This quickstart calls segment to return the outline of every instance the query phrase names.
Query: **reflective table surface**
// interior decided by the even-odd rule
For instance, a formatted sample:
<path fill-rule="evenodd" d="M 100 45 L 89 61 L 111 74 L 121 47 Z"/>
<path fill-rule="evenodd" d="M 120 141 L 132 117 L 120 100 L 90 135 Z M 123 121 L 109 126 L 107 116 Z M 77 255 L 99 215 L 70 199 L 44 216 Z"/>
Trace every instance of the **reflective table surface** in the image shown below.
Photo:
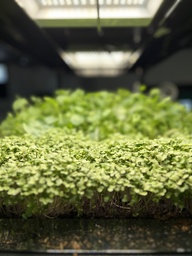
<path fill-rule="evenodd" d="M 80 255 L 168 255 L 173 254 L 192 255 L 192 218 L 182 219 L 159 220 L 151 219 L 64 219 L 60 218 L 56 219 L 32 219 L 24 220 L 23 219 L 0 219 L 0 255 L 12 255 L 71 255 L 75 256 Z"/>

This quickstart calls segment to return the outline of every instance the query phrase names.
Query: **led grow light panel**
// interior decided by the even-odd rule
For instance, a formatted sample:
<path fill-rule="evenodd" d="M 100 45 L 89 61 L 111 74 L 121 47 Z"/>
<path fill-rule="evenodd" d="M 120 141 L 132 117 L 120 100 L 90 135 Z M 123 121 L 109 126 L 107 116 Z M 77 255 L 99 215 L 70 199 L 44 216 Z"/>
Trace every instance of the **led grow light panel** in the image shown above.
<path fill-rule="evenodd" d="M 86 26 L 97 25 L 98 12 L 97 11 L 97 0 L 17 0 L 20 4 L 32 18 L 38 21 L 40 25 L 55 26 L 70 26 L 70 23 L 64 21 L 74 21 L 71 23 L 75 26 Z M 163 0 L 98 0 L 100 17 L 101 21 L 101 25 L 105 26 L 121 26 L 134 25 L 133 23 L 137 22 L 134 24 L 143 26 L 148 24 L 153 16 L 154 16 L 159 7 Z M 77 20 L 85 21 L 78 24 Z M 88 19 L 96 22 L 89 23 Z M 146 19 L 148 23 L 145 25 L 144 19 Z"/>
<path fill-rule="evenodd" d="M 63 7 L 63 6 L 67 7 L 67 6 L 69 7 L 74 6 L 72 7 L 76 6 L 80 6 L 84 7 L 82 6 L 94 5 L 96 4 L 96 0 L 35 0 L 39 6 L 40 5 L 42 7 L 49 7 L 47 6 L 55 7 Z"/>
<path fill-rule="evenodd" d="M 157 0 L 153 1 L 147 0 L 117 0 L 119 1 L 113 0 L 101 0 L 99 1 L 100 5 L 100 18 L 103 19 L 139 19 L 148 18 L 148 19 L 152 18 L 158 9 L 162 1 L 163 0 Z M 107 5 L 107 1 L 108 2 L 110 1 L 113 3 Z"/>
<path fill-rule="evenodd" d="M 94 52 L 67 52 L 63 53 L 63 57 L 68 65 L 71 66 L 76 73 L 86 76 L 101 75 L 105 75 L 114 76 L 121 73 L 124 67 L 125 68 L 126 67 L 129 60 L 130 54 L 130 52 L 126 51 L 120 51 L 108 52 L 102 51 L 98 52 L 96 51 Z"/>
<path fill-rule="evenodd" d="M 96 0 L 16 0 L 19 5 L 23 7 L 25 10 L 33 19 L 38 20 L 38 19 L 43 20 L 52 19 L 50 20 L 60 19 L 64 20 L 69 19 L 97 19 L 97 17 Z"/>
<path fill-rule="evenodd" d="M 96 0 L 35 0 L 39 6 L 44 7 L 50 6 L 52 7 L 73 6 L 85 6 L 94 5 L 96 4 Z M 146 5 L 147 2 L 149 2 L 149 0 L 99 0 L 99 5 L 102 6 L 120 6 L 124 5 L 133 6 L 142 6 Z"/>

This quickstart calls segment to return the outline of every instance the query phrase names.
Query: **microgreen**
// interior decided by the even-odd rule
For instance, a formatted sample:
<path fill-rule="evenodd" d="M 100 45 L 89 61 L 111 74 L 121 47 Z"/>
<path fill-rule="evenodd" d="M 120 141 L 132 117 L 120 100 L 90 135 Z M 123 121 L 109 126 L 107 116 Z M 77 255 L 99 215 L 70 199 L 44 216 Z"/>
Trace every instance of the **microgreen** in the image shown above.
<path fill-rule="evenodd" d="M 161 99 L 159 91 L 155 90 L 148 95 L 141 93 L 131 93 L 126 90 L 120 90 L 116 93 L 103 92 L 89 93 L 79 90 L 73 92 L 62 90 L 55 92 L 55 98 L 48 97 L 42 98 L 32 97 L 30 101 L 22 98 L 16 100 L 13 105 L 14 112 L 10 113 L 0 126 L 0 201 L 1 209 L 5 206 L 11 211 L 14 205 L 14 213 L 26 217 L 37 215 L 64 215 L 74 213 L 78 215 L 111 217 L 118 216 L 137 216 L 156 215 L 174 209 L 180 211 L 184 208 L 192 215 L 191 199 L 192 193 L 192 140 L 191 129 L 192 113 L 187 111 L 184 107 L 167 99 Z"/>

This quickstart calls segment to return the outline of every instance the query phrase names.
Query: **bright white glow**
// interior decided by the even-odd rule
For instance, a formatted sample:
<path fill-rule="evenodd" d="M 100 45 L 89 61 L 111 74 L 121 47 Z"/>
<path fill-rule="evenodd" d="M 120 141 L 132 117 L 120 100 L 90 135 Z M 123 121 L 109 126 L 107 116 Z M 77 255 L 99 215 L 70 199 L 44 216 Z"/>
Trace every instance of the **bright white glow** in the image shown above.
<path fill-rule="evenodd" d="M 58 0 L 53 0 L 53 4 L 54 6 L 58 6 L 59 4 Z"/>
<path fill-rule="evenodd" d="M 52 6 L 53 5 L 52 0 L 47 0 L 47 4 L 50 6 Z"/>
<path fill-rule="evenodd" d="M 66 4 L 68 5 L 72 5 L 72 0 L 66 0 Z"/>
<path fill-rule="evenodd" d="M 145 2 L 142 0 L 132 0 L 132 4 L 135 5 L 141 5 Z"/>
<path fill-rule="evenodd" d="M 155 15 L 156 12 L 160 6 L 162 2 L 161 0 L 152 1 L 152 0 L 151 1 L 147 1 L 146 8 L 150 14 Z"/>
<path fill-rule="evenodd" d="M 106 4 L 109 5 L 113 4 L 112 3 L 112 0 L 106 0 Z"/>
<path fill-rule="evenodd" d="M 144 4 L 144 0 L 128 0 L 126 1 L 127 5 L 143 5 Z"/>
<path fill-rule="evenodd" d="M 48 6 L 46 5 L 51 6 L 56 6 L 63 5 L 64 4 L 64 0 L 40 0 L 40 1 L 43 6 Z"/>
<path fill-rule="evenodd" d="M 84 5 L 88 4 L 87 3 L 87 1 L 85 0 L 81 0 L 81 4 Z"/>
<path fill-rule="evenodd" d="M 121 0 L 120 3 L 122 5 L 124 5 L 126 2 L 126 0 Z"/>
<path fill-rule="evenodd" d="M 82 70 L 75 70 L 75 73 L 78 75 L 86 77 L 95 77 L 97 76 L 102 77 L 106 76 L 108 77 L 112 77 L 120 75 L 124 73 L 123 70 L 117 69 L 84 69 Z"/>
<path fill-rule="evenodd" d="M 86 73 L 90 75 L 93 74 L 103 74 L 107 72 L 109 75 L 109 72 L 114 74 L 114 72 L 118 72 L 117 71 L 126 67 L 130 56 L 130 52 L 126 51 L 106 52 L 101 52 L 67 52 L 63 54 L 63 57 L 66 63 L 71 66 L 74 70 L 79 71 L 80 71 L 85 74 Z"/>
<path fill-rule="evenodd" d="M 114 0 L 114 4 L 117 5 L 119 4 L 119 0 Z"/>
<path fill-rule="evenodd" d="M 159 7 L 162 2 L 162 0 L 145 0 L 147 1 L 141 0 L 119 0 L 117 7 L 115 8 L 111 6 L 101 6 L 100 9 L 100 16 L 101 20 L 104 19 L 139 19 L 143 18 L 150 19 L 154 16 Z"/>
<path fill-rule="evenodd" d="M 59 4 L 62 5 L 66 4 L 65 3 L 64 0 L 59 0 Z"/>
<path fill-rule="evenodd" d="M 144 0 L 139 0 L 138 3 L 139 5 L 143 5 L 144 4 Z"/>
<path fill-rule="evenodd" d="M 130 5 L 132 4 L 132 0 L 127 0 L 127 4 Z"/>
<path fill-rule="evenodd" d="M 29 0 L 18 0 L 23 7 L 32 18 L 40 20 L 47 19 L 63 19 L 93 19 L 96 23 L 97 17 L 96 0 Z M 120 19 L 118 20 L 127 19 L 143 19 L 141 18 L 151 19 L 154 15 L 158 9 L 163 0 L 98 0 L 100 5 L 100 16 L 101 22 L 105 19 Z M 143 21 L 141 21 L 141 25 L 143 25 Z M 77 7 L 81 6 L 81 8 Z"/>
<path fill-rule="evenodd" d="M 44 8 L 40 11 L 38 13 L 36 18 L 41 19 L 46 19 L 46 17 L 49 17 L 49 19 L 91 19 L 96 20 L 97 18 L 97 11 L 95 7 L 96 6 L 89 6 L 89 8 L 87 8 L 83 6 L 80 8 L 77 7 L 79 6 L 75 6 L 71 4 L 70 0 L 66 0 L 64 1 L 68 1 L 67 8 L 60 8 L 62 7 L 56 8 L 57 7 L 51 8 Z"/>
<path fill-rule="evenodd" d="M 79 0 L 74 0 L 73 3 L 74 1 L 74 5 L 79 5 L 80 4 Z"/>
<path fill-rule="evenodd" d="M 100 10 L 100 18 L 103 19 L 108 19 L 106 18 L 115 19 L 120 19 L 139 18 L 151 18 L 151 14 L 145 9 L 147 8 L 140 8 L 136 7 L 138 8 L 131 7 L 131 10 L 129 6 L 127 8 L 124 4 L 123 6 L 123 1 L 121 7 L 117 8 L 112 7 L 104 8 L 101 7 Z"/>
<path fill-rule="evenodd" d="M 47 6 L 47 1 L 45 0 L 41 0 L 41 4 L 44 6 Z"/>
<path fill-rule="evenodd" d="M 90 0 L 90 4 L 92 5 L 96 5 L 96 1 L 94 0 Z"/>

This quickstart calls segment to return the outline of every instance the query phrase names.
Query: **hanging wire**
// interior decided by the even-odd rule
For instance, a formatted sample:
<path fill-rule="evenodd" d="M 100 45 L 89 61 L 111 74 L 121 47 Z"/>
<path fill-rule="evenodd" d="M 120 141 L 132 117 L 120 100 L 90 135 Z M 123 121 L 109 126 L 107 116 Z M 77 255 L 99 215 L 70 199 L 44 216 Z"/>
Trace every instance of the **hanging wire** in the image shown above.
<path fill-rule="evenodd" d="M 100 13 L 100 9 L 99 0 L 96 0 L 97 12 L 97 28 L 98 34 L 99 36 L 103 36 L 103 32 L 101 24 Z"/>

